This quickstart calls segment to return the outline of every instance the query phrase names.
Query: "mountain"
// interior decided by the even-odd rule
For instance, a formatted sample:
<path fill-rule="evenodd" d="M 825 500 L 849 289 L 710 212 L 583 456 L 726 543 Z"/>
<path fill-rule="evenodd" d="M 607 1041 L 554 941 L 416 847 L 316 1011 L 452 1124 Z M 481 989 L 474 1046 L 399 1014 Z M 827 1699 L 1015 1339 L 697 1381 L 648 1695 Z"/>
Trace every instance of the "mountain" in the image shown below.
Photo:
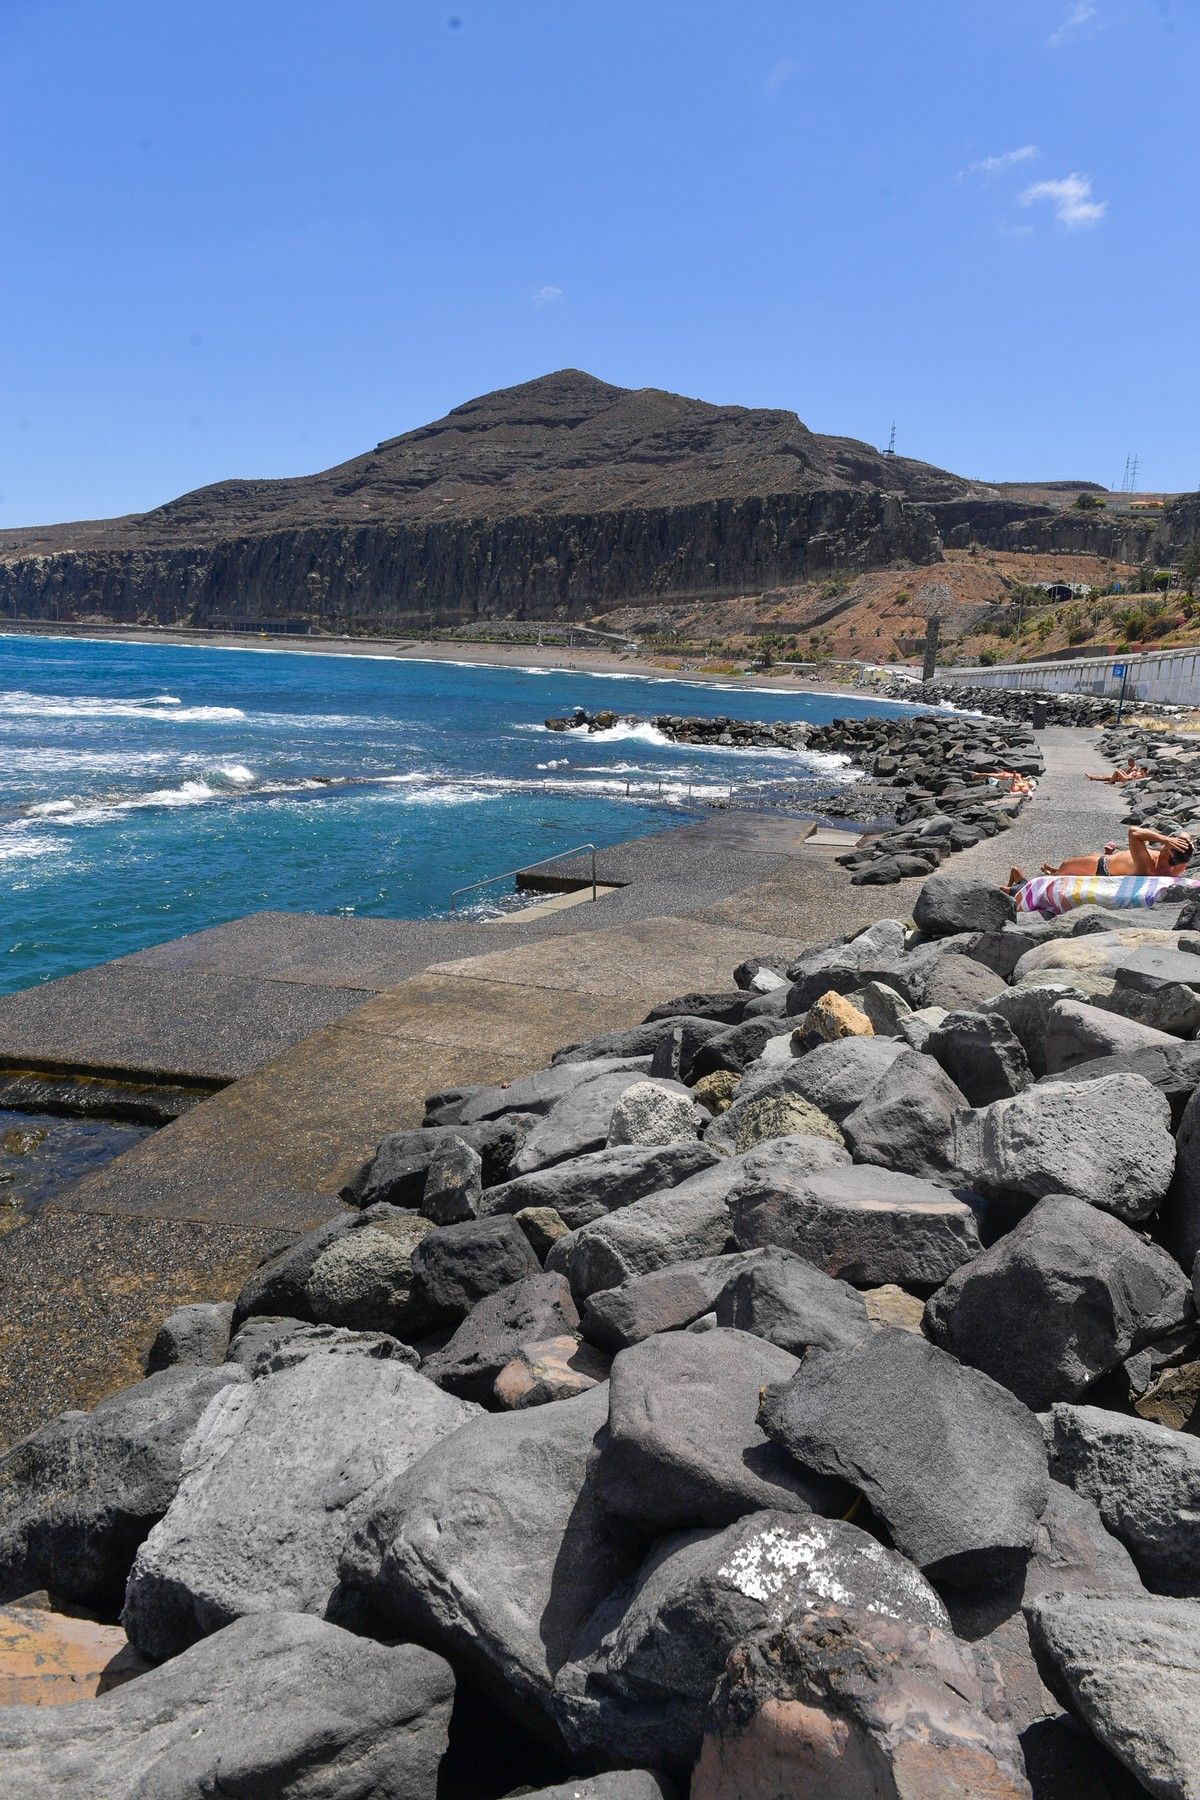
<path fill-rule="evenodd" d="M 290 622 L 339 629 L 402 629 L 479 617 L 585 615 L 620 602 L 745 592 L 829 571 L 937 562 L 944 541 L 1003 541 L 1032 534 L 1044 547 L 1094 549 L 1107 534 L 1111 554 L 1130 532 L 1039 502 L 847 439 L 814 434 L 791 412 L 715 405 L 654 389 L 624 390 L 570 369 L 469 401 L 444 417 L 319 474 L 291 479 L 226 481 L 196 490 L 149 512 L 109 520 L 0 532 L 0 617 L 90 617 L 204 625 Z"/>

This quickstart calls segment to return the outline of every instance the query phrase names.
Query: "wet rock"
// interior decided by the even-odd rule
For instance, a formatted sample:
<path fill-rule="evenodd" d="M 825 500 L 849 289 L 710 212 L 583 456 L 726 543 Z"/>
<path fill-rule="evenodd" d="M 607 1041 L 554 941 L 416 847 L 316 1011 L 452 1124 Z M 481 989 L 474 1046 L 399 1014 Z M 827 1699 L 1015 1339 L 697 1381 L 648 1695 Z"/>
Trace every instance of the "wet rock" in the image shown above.
<path fill-rule="evenodd" d="M 1042 1083 L 1020 1095 L 957 1117 L 953 1159 L 965 1178 L 987 1195 L 1017 1194 L 1039 1199 L 1052 1192 L 1074 1195 L 1131 1224 L 1151 1216 L 1167 1192 L 1175 1160 L 1169 1105 L 1159 1092 L 1137 1076 L 1119 1075 L 1086 1083 Z"/>
<path fill-rule="evenodd" d="M 905 1048 L 866 1098 L 842 1122 L 843 1133 L 856 1161 L 875 1164 L 914 1176 L 933 1176 L 946 1173 L 955 1163 L 955 1119 L 968 1107 L 965 1097 L 933 1057 Z"/>
<path fill-rule="evenodd" d="M 494 1389 L 496 1401 L 505 1409 L 516 1410 L 571 1398 L 588 1391 L 607 1380 L 611 1359 L 574 1333 L 525 1345 L 497 1376 Z"/>
<path fill-rule="evenodd" d="M 183 1306 L 174 1310 L 163 1322 L 147 1356 L 146 1368 L 149 1375 L 175 1365 L 215 1366 L 224 1361 L 230 1340 L 234 1308 L 231 1303 L 203 1303 Z"/>
<path fill-rule="evenodd" d="M 1147 1595 L 1069 1595 L 1043 1599 L 1029 1608 L 1029 1630 L 1048 1679 L 1071 1704 L 1102 1744 L 1134 1774 L 1144 1789 L 1167 1800 L 1194 1800 L 1200 1763 L 1200 1609 L 1190 1602 Z"/>
<path fill-rule="evenodd" d="M 692 1800 L 776 1800 L 780 1794 L 835 1794 L 839 1800 L 873 1800 L 885 1793 L 899 1800 L 926 1800 L 930 1796 L 987 1796 L 987 1800 L 1030 1800 L 1020 1747 L 1004 1713 L 1002 1693 L 987 1660 L 945 1631 L 868 1614 L 823 1608 L 751 1635 L 733 1651 L 710 1708 L 703 1746 L 691 1785 Z"/>
<path fill-rule="evenodd" d="M 1003 1387 L 906 1331 L 882 1329 L 843 1351 L 809 1354 L 795 1378 L 768 1390 L 759 1414 L 765 1430 L 802 1468 L 836 1476 L 860 1488 L 887 1527 L 895 1545 L 932 1579 L 958 1585 L 1001 1581 L 1025 1565 L 1048 1494 L 1046 1454 L 1036 1418 Z"/>
<path fill-rule="evenodd" d="M 667 1332 L 618 1354 L 610 1375 L 608 1429 L 596 1464 L 596 1492 L 607 1513 L 651 1536 L 700 1525 L 724 1525 L 748 1512 L 774 1507 L 787 1511 L 833 1510 L 844 1492 L 840 1484 L 799 1470 L 766 1439 L 756 1419 L 759 1394 L 765 1383 L 787 1381 L 798 1366 L 795 1358 L 763 1340 L 738 1331 L 715 1329 L 700 1334 Z"/>
<path fill-rule="evenodd" d="M 1160 1592 L 1183 1596 L 1200 1596 L 1200 1439 L 1139 1418 L 1131 1418 L 1096 1407 L 1056 1403 L 1045 1420 L 1051 1475 L 1095 1503 L 1107 1529 L 1128 1548 L 1148 1586 Z"/>
<path fill-rule="evenodd" d="M 727 1207 L 737 1245 L 745 1250 L 775 1245 L 799 1255 L 825 1273 L 859 1285 L 894 1284 L 932 1289 L 981 1251 L 975 1213 L 967 1202 L 933 1183 L 868 1165 L 817 1167 L 797 1156 L 793 1147 L 806 1141 L 785 1139 L 761 1146 L 742 1160 L 741 1170 L 727 1192 Z"/>
<path fill-rule="evenodd" d="M 180 1482 L 182 1451 L 211 1401 L 225 1390 L 249 1383 L 249 1377 L 238 1366 L 203 1367 L 184 1364 L 163 1370 L 99 1403 L 91 1412 L 65 1412 L 14 1446 L 0 1461 L 0 1598 L 13 1598 L 44 1587 L 63 1600 L 109 1613 L 118 1609 L 128 1572 L 139 1545 L 166 1511 Z"/>
<path fill-rule="evenodd" d="M 163 1517 L 140 1547 L 128 1580 L 123 1621 L 132 1643 L 157 1660 L 175 1654 L 197 1639 L 247 1614 L 283 1611 L 326 1613 L 337 1585 L 337 1562 L 348 1531 L 395 1475 L 474 1413 L 402 1363 L 345 1353 L 315 1352 L 291 1369 L 224 1390 L 187 1447 L 182 1479 Z"/>
<path fill-rule="evenodd" d="M 986 1372 L 1037 1411 L 1057 1400 L 1072 1400 L 1136 1350 L 1195 1317 L 1190 1286 L 1172 1257 L 1114 1218 L 1078 1199 L 1053 1195 L 1040 1202 L 1019 1224 L 969 1265 L 954 1272 L 928 1302 L 925 1319 L 930 1338 L 963 1361 Z"/>
<path fill-rule="evenodd" d="M 582 1327 L 589 1340 L 615 1353 L 657 1333 L 684 1328 L 711 1310 L 729 1278 L 749 1260 L 746 1256 L 735 1254 L 708 1257 L 684 1262 L 630 1279 L 618 1287 L 591 1293 L 582 1307 Z"/>
<path fill-rule="evenodd" d="M 1008 1023 L 993 1013 L 950 1013 L 926 1038 L 923 1050 L 939 1064 L 972 1106 L 981 1106 L 1020 1093 L 1032 1083 L 1033 1076 L 1023 1048 Z"/>
<path fill-rule="evenodd" d="M 454 1676 L 444 1660 L 411 1644 L 386 1646 L 309 1616 L 277 1612 L 240 1620 L 166 1664 L 103 1696 L 55 1708 L 0 1708 L 0 1749 L 6 1800 L 44 1800 L 51 1792 L 91 1800 L 190 1800 L 199 1795 L 294 1796 L 301 1800 L 435 1800 L 454 1691 Z"/>
<path fill-rule="evenodd" d="M 692 1133 L 688 1141 L 664 1145 L 628 1145 L 606 1148 L 502 1184 L 485 1194 L 482 1207 L 483 1214 L 516 1213 L 528 1207 L 551 1207 L 571 1230 L 655 1192 L 670 1188 L 716 1162 L 716 1153 L 696 1142 Z"/>
<path fill-rule="evenodd" d="M 515 1412 L 481 1415 L 416 1461 L 388 1491 L 352 1536 L 342 1560 L 343 1580 L 366 1596 L 393 1626 L 436 1646 L 479 1683 L 504 1710 L 543 1735 L 552 1735 L 552 1680 L 594 1607 L 630 1572 L 630 1556 L 612 1540 L 596 1508 L 587 1471 L 595 1440 L 607 1420 L 608 1388 L 600 1387 L 578 1398 Z"/>
<path fill-rule="evenodd" d="M 833 1279 L 801 1257 L 775 1246 L 750 1257 L 731 1275 L 715 1298 L 717 1324 L 759 1336 L 798 1357 L 810 1348 L 831 1349 L 860 1340 L 871 1327 L 862 1297 L 848 1283 Z"/>
<path fill-rule="evenodd" d="M 934 938 L 961 932 L 997 932 L 1016 918 L 1013 901 L 1007 893 L 990 883 L 946 875 L 936 875 L 925 882 L 914 904 L 913 917 L 919 929 Z"/>
<path fill-rule="evenodd" d="M 478 1303 L 443 1347 L 426 1358 L 421 1371 L 431 1381 L 460 1398 L 485 1404 L 492 1398 L 495 1382 L 501 1371 L 526 1345 L 574 1333 L 580 1318 L 567 1282 L 559 1274 L 539 1272 L 507 1286 Z"/>
<path fill-rule="evenodd" d="M 776 1510 L 754 1513 L 719 1531 L 696 1531 L 673 1536 L 654 1549 L 638 1573 L 597 1608 L 555 1681 L 555 1708 L 569 1743 L 581 1754 L 603 1762 L 639 1758 L 686 1775 L 700 1748 L 707 1705 L 730 1652 L 751 1632 L 834 1602 L 868 1614 L 950 1629 L 939 1598 L 912 1565 L 853 1525 L 812 1516 L 805 1518 Z"/>
<path fill-rule="evenodd" d="M 608 1132 L 608 1145 L 660 1146 L 694 1141 L 707 1121 L 707 1114 L 696 1105 L 685 1089 L 674 1090 L 650 1081 L 643 1081 L 626 1088 L 612 1109 Z"/>
<path fill-rule="evenodd" d="M 433 1319 L 453 1320 L 465 1317 L 479 1301 L 539 1271 L 538 1261 L 522 1228 L 515 1219 L 503 1214 L 442 1227 L 424 1237 L 412 1255 L 414 1293 Z"/>

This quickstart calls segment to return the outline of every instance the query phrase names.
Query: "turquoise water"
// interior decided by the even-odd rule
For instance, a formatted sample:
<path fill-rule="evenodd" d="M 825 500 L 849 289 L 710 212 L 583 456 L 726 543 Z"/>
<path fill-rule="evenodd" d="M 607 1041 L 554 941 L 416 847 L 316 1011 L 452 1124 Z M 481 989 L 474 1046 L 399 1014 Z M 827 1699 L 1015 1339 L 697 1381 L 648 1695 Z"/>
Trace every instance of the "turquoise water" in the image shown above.
<path fill-rule="evenodd" d="M 671 712 L 820 720 L 892 709 L 881 703 L 641 679 L 364 657 L 0 636 L 0 991 L 19 988 L 256 910 L 271 908 L 397 918 L 444 913 L 454 887 L 587 840 L 607 844 L 694 816 L 698 800 L 724 794 L 729 785 L 797 775 L 830 780 L 830 759 L 672 747 L 648 726 L 619 725 L 608 734 L 548 734 L 542 721 L 578 705 L 641 714 Z"/>

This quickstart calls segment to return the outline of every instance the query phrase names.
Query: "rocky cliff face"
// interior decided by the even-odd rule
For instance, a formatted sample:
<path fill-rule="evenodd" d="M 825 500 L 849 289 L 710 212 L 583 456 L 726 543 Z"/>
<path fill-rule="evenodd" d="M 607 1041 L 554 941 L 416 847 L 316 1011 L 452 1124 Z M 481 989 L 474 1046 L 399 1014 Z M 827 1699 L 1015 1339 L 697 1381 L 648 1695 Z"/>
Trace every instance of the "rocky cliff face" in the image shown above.
<path fill-rule="evenodd" d="M 793 413 L 710 405 L 660 391 L 619 389 L 572 370 L 470 401 L 440 420 L 321 474 L 292 480 L 228 482 L 201 489 L 148 513 L 114 520 L 0 533 L 0 616 L 210 624 L 298 620 L 336 629 L 394 629 L 480 617 L 589 614 L 621 602 L 725 595 L 792 582 L 826 571 L 937 562 L 945 534 L 996 543 L 1065 531 L 1072 547 L 1095 547 L 1105 528 L 908 459 L 883 456 L 866 444 L 812 434 Z"/>

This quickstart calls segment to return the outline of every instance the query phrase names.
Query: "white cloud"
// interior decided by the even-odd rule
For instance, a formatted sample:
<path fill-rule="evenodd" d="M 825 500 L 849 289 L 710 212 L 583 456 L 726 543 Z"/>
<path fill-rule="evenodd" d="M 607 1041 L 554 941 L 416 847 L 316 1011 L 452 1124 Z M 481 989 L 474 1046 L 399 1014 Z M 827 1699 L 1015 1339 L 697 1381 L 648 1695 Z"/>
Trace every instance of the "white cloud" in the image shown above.
<path fill-rule="evenodd" d="M 1050 36 L 1047 41 L 1050 46 L 1058 47 L 1069 41 L 1074 37 L 1097 16 L 1098 9 L 1092 0 L 1076 0 L 1065 18 Z"/>
<path fill-rule="evenodd" d="M 1052 204 L 1057 220 L 1069 230 L 1095 226 L 1106 215 L 1108 205 L 1107 201 L 1097 201 L 1092 198 L 1092 183 L 1090 178 L 1075 171 L 1060 179 L 1042 181 L 1031 185 L 1020 196 L 1020 205 L 1028 207 L 1044 201 Z"/>
<path fill-rule="evenodd" d="M 564 296 L 564 290 L 560 287 L 553 285 L 545 285 L 532 292 L 528 299 L 530 304 L 535 310 L 540 310 L 561 300 Z"/>
<path fill-rule="evenodd" d="M 767 92 L 773 92 L 780 88 L 800 66 L 799 58 L 785 57 L 773 64 L 765 79 L 764 86 Z"/>
<path fill-rule="evenodd" d="M 1040 153 L 1036 145 L 1028 144 L 1011 150 L 990 155 L 969 165 L 963 175 L 978 175 L 989 179 L 999 176 L 1014 167 L 1036 159 Z"/>

